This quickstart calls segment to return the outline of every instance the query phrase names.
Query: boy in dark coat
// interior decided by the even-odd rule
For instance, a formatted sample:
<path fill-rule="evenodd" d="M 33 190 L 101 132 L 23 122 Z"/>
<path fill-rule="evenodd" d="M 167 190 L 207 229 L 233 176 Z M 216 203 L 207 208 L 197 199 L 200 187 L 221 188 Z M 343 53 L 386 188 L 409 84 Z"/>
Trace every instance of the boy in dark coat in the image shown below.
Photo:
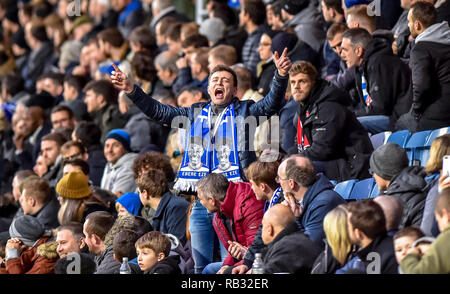
<path fill-rule="evenodd" d="M 181 274 L 181 271 L 179 267 L 180 257 L 179 255 L 173 255 L 169 256 L 171 247 L 171 243 L 169 237 L 158 231 L 152 231 L 139 238 L 135 244 L 138 257 L 139 268 L 146 274 Z"/>

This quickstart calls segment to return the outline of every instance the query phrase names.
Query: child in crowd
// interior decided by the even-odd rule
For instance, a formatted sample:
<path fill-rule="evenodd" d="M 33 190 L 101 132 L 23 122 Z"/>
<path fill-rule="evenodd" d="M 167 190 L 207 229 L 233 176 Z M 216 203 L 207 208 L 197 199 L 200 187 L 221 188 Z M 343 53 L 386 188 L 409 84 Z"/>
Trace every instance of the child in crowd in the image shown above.
<path fill-rule="evenodd" d="M 171 243 L 169 237 L 162 233 L 157 231 L 152 231 L 144 235 L 139 239 L 137 241 L 135 245 L 138 258 L 138 263 L 141 270 L 146 274 L 181 274 L 181 271 L 179 267 L 180 257 L 179 255 L 175 255 L 169 256 L 171 248 Z"/>
<path fill-rule="evenodd" d="M 119 217 L 128 213 L 134 215 L 139 215 L 140 210 L 142 206 L 141 201 L 138 194 L 136 193 L 126 193 L 116 200 L 115 204 L 116 210 L 118 214 Z"/>

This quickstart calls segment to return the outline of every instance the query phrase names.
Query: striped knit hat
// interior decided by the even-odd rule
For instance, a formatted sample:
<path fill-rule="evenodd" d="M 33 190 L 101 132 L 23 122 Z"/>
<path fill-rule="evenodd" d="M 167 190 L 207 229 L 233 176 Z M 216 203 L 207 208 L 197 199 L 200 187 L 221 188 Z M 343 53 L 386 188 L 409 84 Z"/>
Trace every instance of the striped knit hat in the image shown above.
<path fill-rule="evenodd" d="M 81 171 L 72 172 L 67 174 L 58 182 L 56 187 L 56 191 L 60 196 L 64 198 L 75 199 L 80 199 L 88 197 L 92 193 L 90 189 L 88 181 L 85 174 Z"/>

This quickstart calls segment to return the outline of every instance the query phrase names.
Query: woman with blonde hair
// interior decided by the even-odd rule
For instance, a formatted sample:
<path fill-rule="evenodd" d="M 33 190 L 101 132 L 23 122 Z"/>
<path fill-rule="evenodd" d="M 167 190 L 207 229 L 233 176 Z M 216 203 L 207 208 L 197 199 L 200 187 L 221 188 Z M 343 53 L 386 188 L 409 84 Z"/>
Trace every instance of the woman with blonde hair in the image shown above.
<path fill-rule="evenodd" d="M 443 157 L 446 155 L 450 155 L 450 134 L 446 134 L 436 138 L 433 142 L 430 149 L 430 155 L 425 170 L 428 176 L 426 178 L 429 182 L 430 189 L 427 195 L 420 229 L 428 236 L 437 236 L 439 232 L 435 218 L 434 212 L 436 203 L 441 190 L 450 185 L 449 182 L 444 182 L 445 176 L 441 176 L 441 172 L 443 163 Z"/>
<path fill-rule="evenodd" d="M 347 228 L 347 216 L 348 212 L 345 205 L 339 205 L 325 216 L 323 223 L 323 226 L 326 237 L 324 250 L 318 257 L 315 262 L 311 274 L 333 274 L 351 259 L 353 258 L 356 251 L 356 249 L 351 243 Z"/>

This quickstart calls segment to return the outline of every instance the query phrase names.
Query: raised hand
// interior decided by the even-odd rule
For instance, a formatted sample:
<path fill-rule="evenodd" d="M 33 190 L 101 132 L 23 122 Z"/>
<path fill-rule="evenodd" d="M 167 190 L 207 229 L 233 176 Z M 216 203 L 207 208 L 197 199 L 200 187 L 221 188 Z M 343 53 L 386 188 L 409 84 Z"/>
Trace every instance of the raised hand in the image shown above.
<path fill-rule="evenodd" d="M 112 71 L 111 76 L 110 75 L 112 84 L 118 88 L 118 89 L 122 90 L 127 94 L 132 92 L 134 88 L 133 82 L 113 63 L 113 66 L 115 70 L 116 71 Z"/>
<path fill-rule="evenodd" d="M 277 51 L 275 51 L 273 55 L 275 64 L 278 70 L 278 74 L 281 76 L 287 76 L 289 73 L 290 68 L 291 70 L 292 65 L 289 57 L 287 57 L 287 49 L 286 47 L 283 51 L 282 55 L 280 57 Z"/>

